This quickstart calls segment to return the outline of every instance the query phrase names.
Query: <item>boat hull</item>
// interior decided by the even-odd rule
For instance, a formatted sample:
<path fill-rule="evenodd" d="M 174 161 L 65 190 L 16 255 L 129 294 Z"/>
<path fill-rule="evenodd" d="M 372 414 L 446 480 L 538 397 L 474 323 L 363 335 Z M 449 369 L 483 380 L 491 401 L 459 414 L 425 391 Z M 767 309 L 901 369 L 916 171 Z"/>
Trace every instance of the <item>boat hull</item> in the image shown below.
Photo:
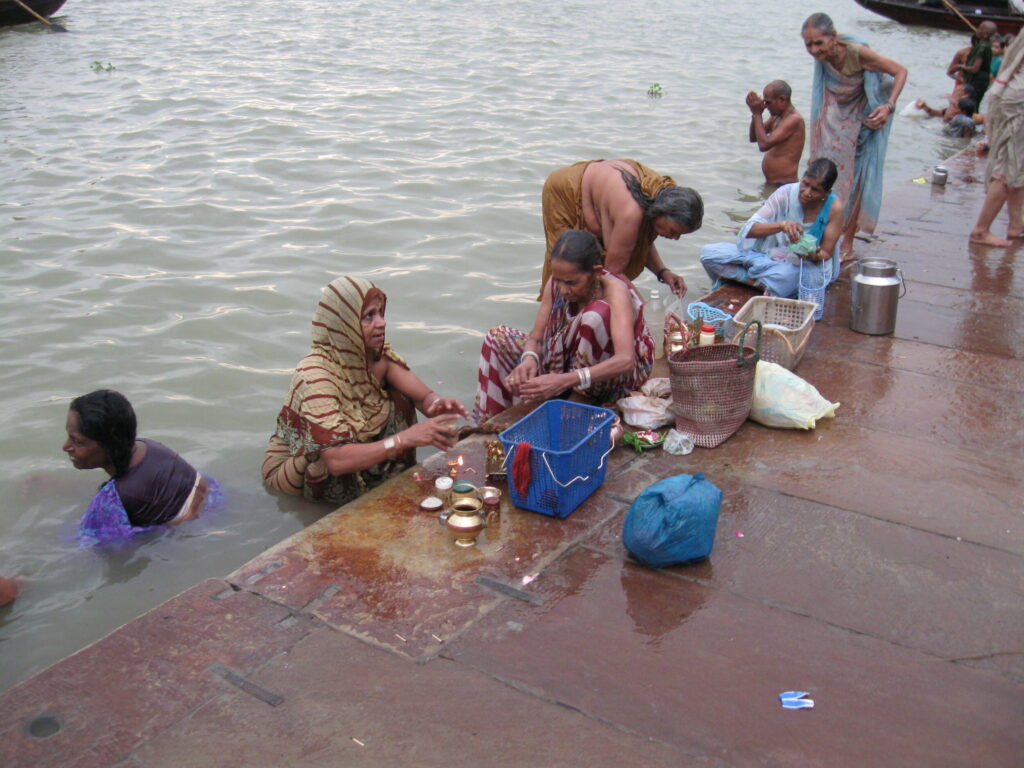
<path fill-rule="evenodd" d="M 916 0 L 855 0 L 858 4 L 869 10 L 896 21 L 911 25 L 919 25 L 961 31 L 969 31 L 963 20 L 943 6 L 935 8 L 916 4 Z M 1010 15 L 1006 6 L 1000 8 L 989 5 L 970 3 L 958 3 L 957 7 L 970 22 L 976 26 L 984 20 L 994 21 L 1001 33 L 1017 34 L 1024 25 L 1024 16 Z"/>
<path fill-rule="evenodd" d="M 0 27 L 9 26 L 30 22 L 38 22 L 38 20 L 12 0 L 0 0 Z M 22 0 L 26 4 L 42 16 L 48 17 L 60 9 L 64 4 L 65 0 Z"/>

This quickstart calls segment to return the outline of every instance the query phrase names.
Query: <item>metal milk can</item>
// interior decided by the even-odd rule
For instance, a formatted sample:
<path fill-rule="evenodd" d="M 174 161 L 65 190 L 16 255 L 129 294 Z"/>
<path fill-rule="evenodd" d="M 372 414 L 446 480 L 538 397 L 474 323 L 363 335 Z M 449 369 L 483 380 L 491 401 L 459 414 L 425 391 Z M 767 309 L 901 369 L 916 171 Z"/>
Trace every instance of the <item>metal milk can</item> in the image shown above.
<path fill-rule="evenodd" d="M 852 279 L 849 328 L 857 332 L 873 335 L 889 334 L 893 332 L 896 324 L 898 299 L 906 294 L 906 286 L 901 272 L 895 261 L 873 257 L 857 260 L 855 264 Z"/>

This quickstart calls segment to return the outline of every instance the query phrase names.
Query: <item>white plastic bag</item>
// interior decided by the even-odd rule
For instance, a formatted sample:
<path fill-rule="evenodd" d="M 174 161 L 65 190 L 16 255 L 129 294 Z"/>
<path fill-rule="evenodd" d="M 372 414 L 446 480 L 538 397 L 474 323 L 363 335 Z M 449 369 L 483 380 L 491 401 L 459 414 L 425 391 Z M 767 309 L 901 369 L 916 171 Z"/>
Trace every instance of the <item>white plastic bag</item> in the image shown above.
<path fill-rule="evenodd" d="M 822 397 L 815 387 L 785 368 L 775 363 L 759 361 L 755 373 L 753 400 L 750 419 L 769 427 L 813 429 L 818 419 L 834 417 L 840 403 L 832 403 Z"/>
<path fill-rule="evenodd" d="M 628 425 L 645 429 L 655 429 L 674 422 L 674 415 L 670 413 L 668 409 L 670 402 L 668 398 L 671 392 L 669 378 L 655 378 L 647 381 L 641 388 L 642 394 L 620 399 L 617 403 L 623 414 L 623 418 Z"/>
<path fill-rule="evenodd" d="M 671 429 L 663 440 L 663 450 L 669 454 L 678 455 L 688 455 L 694 450 L 695 444 L 690 436 L 676 430 L 677 429 Z"/>

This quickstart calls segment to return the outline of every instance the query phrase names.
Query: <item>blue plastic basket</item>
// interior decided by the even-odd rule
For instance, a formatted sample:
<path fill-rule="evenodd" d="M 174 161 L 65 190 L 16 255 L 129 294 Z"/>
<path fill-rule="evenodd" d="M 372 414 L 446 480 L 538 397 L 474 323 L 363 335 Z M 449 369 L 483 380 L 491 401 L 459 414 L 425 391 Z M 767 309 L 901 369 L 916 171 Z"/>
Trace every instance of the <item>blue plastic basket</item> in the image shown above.
<path fill-rule="evenodd" d="M 552 400 L 544 403 L 532 412 L 499 434 L 506 456 L 509 492 L 515 506 L 558 518 L 565 518 L 602 484 L 607 470 L 606 459 L 612 448 L 611 431 L 616 416 L 612 410 L 563 400 Z M 521 441 L 530 443 L 530 480 L 525 498 L 516 491 L 512 473 L 516 447 Z"/>
<path fill-rule="evenodd" d="M 704 323 L 711 324 L 715 329 L 716 338 L 725 339 L 731 325 L 732 315 L 725 311 L 702 302 L 694 302 L 687 306 L 687 314 L 692 321 L 700 320 Z"/>
<path fill-rule="evenodd" d="M 811 302 L 817 305 L 814 315 L 816 321 L 821 319 L 825 304 L 825 292 L 831 276 L 832 265 L 830 260 L 818 266 L 810 266 L 805 269 L 805 260 L 801 258 L 798 287 L 798 300 Z"/>

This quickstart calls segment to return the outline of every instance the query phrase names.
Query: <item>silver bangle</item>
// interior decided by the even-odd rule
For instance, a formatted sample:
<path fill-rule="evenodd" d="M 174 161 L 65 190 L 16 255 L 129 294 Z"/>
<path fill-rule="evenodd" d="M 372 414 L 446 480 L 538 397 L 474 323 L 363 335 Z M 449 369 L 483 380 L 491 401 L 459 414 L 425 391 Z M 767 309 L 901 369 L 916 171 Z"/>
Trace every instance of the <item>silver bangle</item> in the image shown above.
<path fill-rule="evenodd" d="M 539 368 L 541 364 L 541 359 L 538 353 L 531 350 L 524 350 L 521 354 L 519 364 L 522 364 L 525 358 L 529 356 L 534 358 Z"/>
<path fill-rule="evenodd" d="M 384 439 L 384 447 L 386 454 L 388 458 L 393 458 L 396 453 L 396 442 L 394 436 L 389 436 Z"/>
<path fill-rule="evenodd" d="M 591 383 L 591 372 L 589 367 L 576 369 L 576 372 L 579 378 L 580 383 L 577 389 L 584 391 L 590 387 Z"/>

